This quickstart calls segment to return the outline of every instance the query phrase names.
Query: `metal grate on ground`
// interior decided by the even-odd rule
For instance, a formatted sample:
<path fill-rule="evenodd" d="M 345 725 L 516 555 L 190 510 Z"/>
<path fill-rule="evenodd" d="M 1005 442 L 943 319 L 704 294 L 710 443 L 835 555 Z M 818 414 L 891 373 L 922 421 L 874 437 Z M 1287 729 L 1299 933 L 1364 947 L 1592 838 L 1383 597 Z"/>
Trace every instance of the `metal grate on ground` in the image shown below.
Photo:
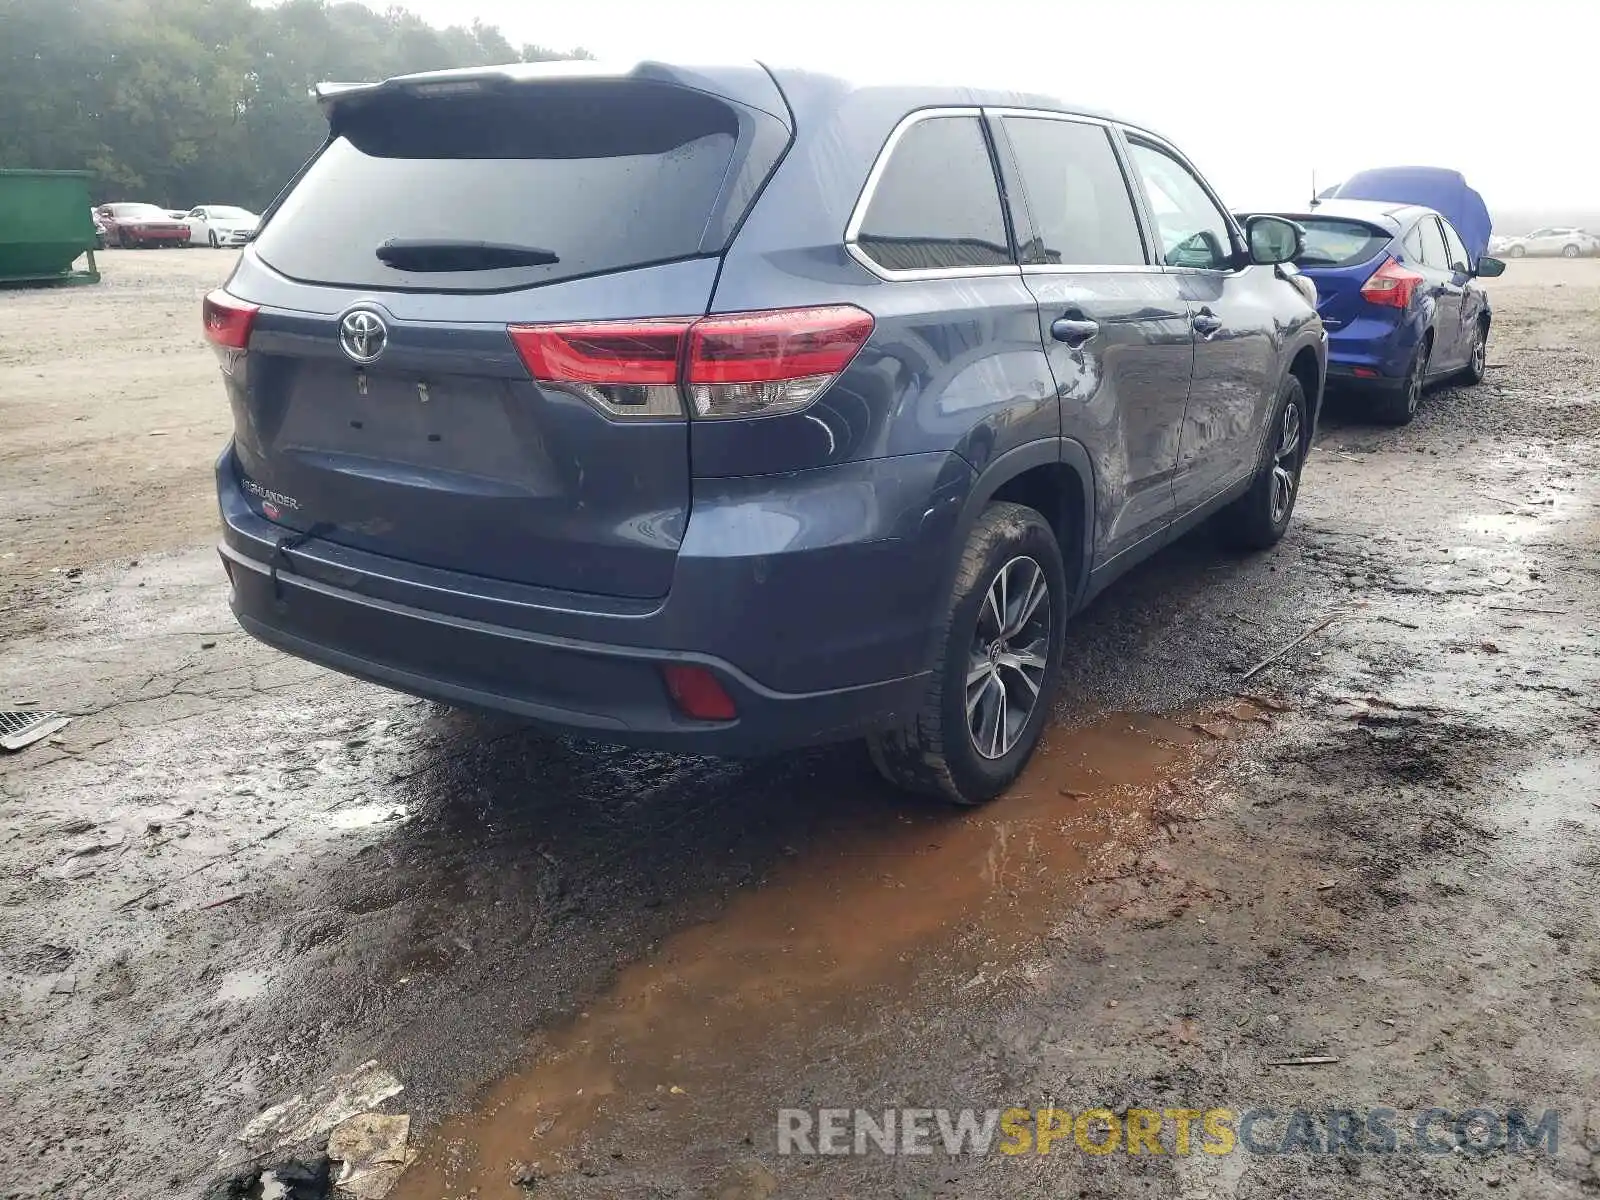
<path fill-rule="evenodd" d="M 69 718 L 54 712 L 12 711 L 0 711 L 0 748 L 10 751 L 19 750 L 59 730 L 68 723 Z"/>

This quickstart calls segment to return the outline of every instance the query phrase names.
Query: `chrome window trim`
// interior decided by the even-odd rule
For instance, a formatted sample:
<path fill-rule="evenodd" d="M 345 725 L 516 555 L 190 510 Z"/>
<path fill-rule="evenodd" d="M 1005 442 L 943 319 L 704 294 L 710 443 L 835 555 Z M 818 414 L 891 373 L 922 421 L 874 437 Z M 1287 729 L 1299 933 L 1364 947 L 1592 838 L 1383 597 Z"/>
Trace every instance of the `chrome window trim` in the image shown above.
<path fill-rule="evenodd" d="M 984 109 L 978 105 L 965 106 L 945 106 L 915 110 L 902 118 L 890 133 L 873 164 L 844 231 L 844 244 L 847 254 L 875 276 L 888 281 L 904 281 L 988 277 L 1016 277 L 1020 268 L 1015 262 L 990 266 L 906 269 L 899 270 L 882 266 L 870 257 L 858 244 L 859 233 L 867 211 L 895 150 L 907 131 L 922 121 L 943 118 L 967 118 L 976 121 L 988 147 L 988 136 L 983 130 Z M 1005 214 L 1003 189 L 996 177 L 996 195 L 1003 220 Z"/>
<path fill-rule="evenodd" d="M 1090 115 L 1082 115 L 1063 110 L 1019 107 L 1015 106 L 990 106 L 983 109 L 986 113 L 1000 118 L 1009 117 L 1037 118 L 1093 125 L 1108 129 L 1113 126 L 1113 122 L 1107 119 Z"/>
<path fill-rule="evenodd" d="M 1138 273 L 1159 274 L 1169 273 L 1177 269 L 1153 264 L 1027 264 L 1020 267 L 1024 275 L 1076 275 L 1113 273 L 1118 274 L 1134 274 Z"/>

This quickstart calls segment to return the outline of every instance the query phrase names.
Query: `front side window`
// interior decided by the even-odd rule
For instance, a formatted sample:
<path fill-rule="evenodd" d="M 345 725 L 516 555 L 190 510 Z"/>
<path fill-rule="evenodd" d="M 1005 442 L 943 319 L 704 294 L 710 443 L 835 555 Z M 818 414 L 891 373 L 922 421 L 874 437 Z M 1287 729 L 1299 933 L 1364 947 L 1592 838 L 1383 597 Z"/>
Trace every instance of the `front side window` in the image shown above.
<path fill-rule="evenodd" d="M 1444 234 L 1450 267 L 1453 271 L 1464 274 L 1471 271 L 1469 256 L 1462 241 L 1450 223 L 1442 218 L 1440 223 Z"/>
<path fill-rule="evenodd" d="M 1230 222 L 1192 172 L 1166 152 L 1139 141 L 1130 141 L 1132 158 L 1150 203 L 1160 239 L 1161 260 L 1170 266 L 1203 269 L 1229 269 L 1233 260 L 1233 245 Z"/>
<path fill-rule="evenodd" d="M 1023 263 L 1049 265 L 1144 265 L 1146 259 L 1131 196 L 1106 128 L 1097 125 L 1044 118 L 1006 117 L 1004 125 L 1015 152 L 1036 234 L 1023 251 Z"/>
<path fill-rule="evenodd" d="M 884 268 L 898 271 L 1003 266 L 1012 262 L 997 180 L 983 129 L 977 116 L 928 117 L 908 127 L 898 140 L 869 200 L 856 240 L 862 252 Z"/>

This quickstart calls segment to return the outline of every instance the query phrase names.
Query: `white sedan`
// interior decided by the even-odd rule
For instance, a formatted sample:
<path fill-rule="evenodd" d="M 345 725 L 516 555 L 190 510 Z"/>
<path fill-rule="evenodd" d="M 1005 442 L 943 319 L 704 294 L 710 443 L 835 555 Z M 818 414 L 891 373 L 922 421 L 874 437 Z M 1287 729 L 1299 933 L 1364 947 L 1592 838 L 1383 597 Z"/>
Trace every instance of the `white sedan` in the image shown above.
<path fill-rule="evenodd" d="M 257 215 L 241 208 L 229 206 L 206 205 L 196 207 L 187 214 L 186 221 L 190 231 L 190 244 L 217 247 L 240 246 L 246 243 L 256 230 L 259 220 Z"/>

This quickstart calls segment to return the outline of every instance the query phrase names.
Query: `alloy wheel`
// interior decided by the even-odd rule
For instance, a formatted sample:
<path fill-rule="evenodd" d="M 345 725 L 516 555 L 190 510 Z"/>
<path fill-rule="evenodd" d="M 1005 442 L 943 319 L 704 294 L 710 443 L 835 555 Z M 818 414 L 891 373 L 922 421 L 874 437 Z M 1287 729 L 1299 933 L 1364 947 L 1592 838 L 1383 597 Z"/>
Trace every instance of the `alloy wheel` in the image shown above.
<path fill-rule="evenodd" d="M 1273 524 L 1277 525 L 1286 519 L 1293 504 L 1299 476 L 1302 455 L 1300 405 L 1291 401 L 1285 408 L 1277 447 L 1274 453 L 1270 499 L 1270 517 Z"/>
<path fill-rule="evenodd" d="M 1486 347 L 1487 337 L 1481 326 L 1477 333 L 1472 352 L 1470 368 L 1472 375 L 1476 378 L 1481 378 L 1486 370 Z"/>
<path fill-rule="evenodd" d="M 1414 415 L 1417 410 L 1422 396 L 1426 368 L 1426 354 L 1420 347 L 1408 374 L 1406 389 L 1407 412 Z"/>
<path fill-rule="evenodd" d="M 1020 740 L 1038 704 L 1049 660 L 1053 630 L 1053 611 L 1048 578 L 1039 563 L 1030 556 L 1018 556 L 1005 563 L 992 582 L 981 605 L 969 657 L 965 699 L 968 729 L 974 747 L 982 757 L 992 760 L 1004 757 Z"/>

